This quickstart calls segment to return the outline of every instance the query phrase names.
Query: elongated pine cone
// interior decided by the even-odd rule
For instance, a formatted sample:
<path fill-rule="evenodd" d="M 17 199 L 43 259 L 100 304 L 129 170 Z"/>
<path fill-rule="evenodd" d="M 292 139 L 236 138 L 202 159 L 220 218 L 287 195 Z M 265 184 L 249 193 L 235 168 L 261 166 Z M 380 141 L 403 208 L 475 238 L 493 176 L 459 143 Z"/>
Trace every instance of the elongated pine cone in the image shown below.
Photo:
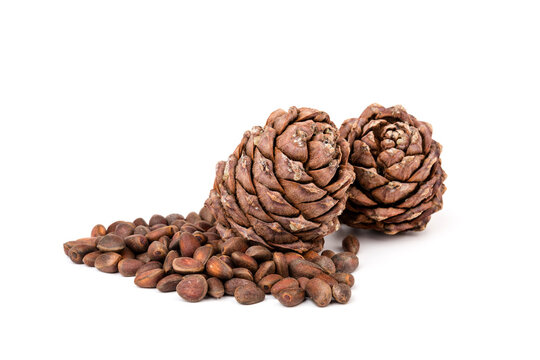
<path fill-rule="evenodd" d="M 270 115 L 264 128 L 258 126 L 245 133 L 241 142 L 226 162 L 218 162 L 214 187 L 206 203 L 211 209 L 216 219 L 217 228 L 223 238 L 239 236 L 251 241 L 270 247 L 304 252 L 311 249 L 320 250 L 324 241 L 323 237 L 339 228 L 338 217 L 345 208 L 348 188 L 354 180 L 354 171 L 348 163 L 349 147 L 344 139 L 339 138 L 338 130 L 326 113 L 312 109 L 291 107 L 289 111 L 277 110 Z"/>
<path fill-rule="evenodd" d="M 446 189 L 444 182 L 446 175 L 441 166 L 440 154 L 442 149 L 441 145 L 432 139 L 432 128 L 430 124 L 419 121 L 401 106 L 386 108 L 376 103 L 366 108 L 359 118 L 347 119 L 340 128 L 340 135 L 350 143 L 350 162 L 356 174 L 356 180 L 349 190 L 349 198 L 346 209 L 340 217 L 342 222 L 352 227 L 377 230 L 389 234 L 394 234 L 408 230 L 420 231 L 425 228 L 432 214 L 442 208 L 442 196 Z"/>

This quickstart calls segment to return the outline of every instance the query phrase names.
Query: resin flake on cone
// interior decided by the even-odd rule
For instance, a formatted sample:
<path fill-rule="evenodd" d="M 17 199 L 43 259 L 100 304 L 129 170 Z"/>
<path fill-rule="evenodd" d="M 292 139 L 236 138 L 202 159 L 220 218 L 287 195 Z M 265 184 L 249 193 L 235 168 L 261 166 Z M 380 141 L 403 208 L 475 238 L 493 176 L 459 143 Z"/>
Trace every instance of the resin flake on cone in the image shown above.
<path fill-rule="evenodd" d="M 440 154 L 442 149 L 441 145 L 432 139 L 432 129 L 430 124 L 418 120 L 401 106 L 386 108 L 377 104 L 372 104 L 359 117 L 346 120 L 340 128 L 340 134 L 350 145 L 349 161 L 355 171 L 356 179 L 349 189 L 347 206 L 340 219 L 343 223 L 356 228 L 372 229 L 389 234 L 394 234 L 409 230 L 419 231 L 425 228 L 432 214 L 442 208 L 442 196 L 446 189 L 444 182 L 446 175 L 441 166 Z"/>
<path fill-rule="evenodd" d="M 314 109 L 290 107 L 289 111 L 277 110 L 270 115 L 264 128 L 258 126 L 245 133 L 241 142 L 228 160 L 217 164 L 214 187 L 206 203 L 211 209 L 216 219 L 217 228 L 223 238 L 239 236 L 251 241 L 270 247 L 304 252 L 311 249 L 321 250 L 324 240 L 324 236 L 335 231 L 339 226 L 338 217 L 345 208 L 348 188 L 354 180 L 354 169 L 348 164 L 349 148 L 345 140 L 339 137 L 338 130 L 326 113 Z"/>

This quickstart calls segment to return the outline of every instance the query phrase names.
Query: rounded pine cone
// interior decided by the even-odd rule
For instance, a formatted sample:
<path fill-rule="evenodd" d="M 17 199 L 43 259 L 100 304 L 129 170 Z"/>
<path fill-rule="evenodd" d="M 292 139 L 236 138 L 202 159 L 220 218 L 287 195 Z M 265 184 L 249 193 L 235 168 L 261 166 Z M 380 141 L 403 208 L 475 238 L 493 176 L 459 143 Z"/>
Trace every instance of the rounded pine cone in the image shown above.
<path fill-rule="evenodd" d="M 245 133 L 243 139 L 227 162 L 218 162 L 214 187 L 206 203 L 215 215 L 218 230 L 223 238 L 238 236 L 269 247 L 304 252 L 311 249 L 320 250 L 324 241 L 323 237 L 339 228 L 338 217 L 345 208 L 348 188 L 354 180 L 354 171 L 348 163 L 349 147 L 345 140 L 340 138 L 338 130 L 326 113 L 313 109 L 291 107 L 289 111 L 277 110 L 270 115 L 264 128 L 258 126 Z"/>
<path fill-rule="evenodd" d="M 342 222 L 352 227 L 377 230 L 389 234 L 394 234 L 408 230 L 419 231 L 425 229 L 431 215 L 442 208 L 442 196 L 446 189 L 443 182 L 447 177 L 441 166 L 440 154 L 442 149 L 441 145 L 432 139 L 432 128 L 430 124 L 419 121 L 401 106 L 386 108 L 376 103 L 366 108 L 359 118 L 347 119 L 340 128 L 340 135 L 350 143 L 350 153 L 349 162 L 354 168 L 356 179 L 349 189 L 347 207 L 340 218 Z"/>

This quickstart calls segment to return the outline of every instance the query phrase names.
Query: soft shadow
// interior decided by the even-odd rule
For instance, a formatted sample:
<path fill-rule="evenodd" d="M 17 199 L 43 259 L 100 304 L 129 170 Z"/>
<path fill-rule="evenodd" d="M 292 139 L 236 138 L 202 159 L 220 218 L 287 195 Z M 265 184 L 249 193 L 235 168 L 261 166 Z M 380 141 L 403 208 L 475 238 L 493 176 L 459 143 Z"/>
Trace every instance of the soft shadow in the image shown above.
<path fill-rule="evenodd" d="M 405 241 L 413 239 L 417 239 L 422 236 L 421 232 L 408 231 L 394 235 L 389 235 L 373 230 L 356 229 L 343 224 L 342 224 L 339 230 L 335 234 L 337 238 L 342 239 L 348 235 L 353 235 L 357 237 L 361 242 L 386 242 L 390 241 L 394 242 L 401 241 Z"/>

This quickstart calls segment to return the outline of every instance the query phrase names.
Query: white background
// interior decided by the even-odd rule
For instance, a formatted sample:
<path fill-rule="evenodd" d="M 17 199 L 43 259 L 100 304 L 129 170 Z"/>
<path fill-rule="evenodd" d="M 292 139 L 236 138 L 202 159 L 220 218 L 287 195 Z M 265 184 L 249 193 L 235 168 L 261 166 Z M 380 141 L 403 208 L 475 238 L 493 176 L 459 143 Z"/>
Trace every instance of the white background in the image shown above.
<path fill-rule="evenodd" d="M 17 1 L 0 2 L 0 75 L 1 247 L 0 357 L 4 359 L 40 358 L 115 359 L 161 358 L 340 359 L 536 359 L 540 358 L 540 249 L 538 231 L 539 58 L 539 12 L 533 1 L 386 2 L 248 1 L 185 2 L 173 1 Z M 92 225 L 174 212 L 186 213 L 200 208 L 213 182 L 214 164 L 231 153 L 246 129 L 263 124 L 272 110 L 296 105 L 326 110 L 338 126 L 348 117 L 358 116 L 372 101 L 388 106 L 401 103 L 415 116 L 434 125 L 434 138 L 444 145 L 443 166 L 448 175 L 444 209 L 434 215 L 426 231 L 390 237 L 368 232 L 355 232 L 361 239 L 360 263 L 350 304 L 317 308 L 309 301 L 295 308 L 284 308 L 273 298 L 252 307 L 238 305 L 232 298 L 188 304 L 175 295 L 137 288 L 130 279 L 71 263 L 62 250 L 62 242 L 89 235 Z M 339 234 L 327 238 L 327 246 L 336 250 L 350 229 L 344 227 Z"/>

